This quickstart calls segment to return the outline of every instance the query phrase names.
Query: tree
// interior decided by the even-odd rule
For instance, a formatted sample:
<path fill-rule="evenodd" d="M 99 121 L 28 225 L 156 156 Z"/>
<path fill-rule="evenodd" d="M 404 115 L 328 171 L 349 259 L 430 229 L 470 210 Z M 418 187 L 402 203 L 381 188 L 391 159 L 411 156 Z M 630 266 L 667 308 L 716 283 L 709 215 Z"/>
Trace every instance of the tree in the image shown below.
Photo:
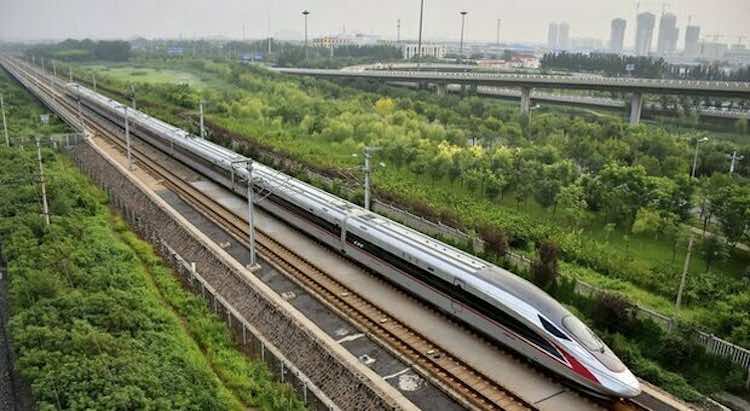
<path fill-rule="evenodd" d="M 746 237 L 748 228 L 750 228 L 750 188 L 738 185 L 737 183 L 721 188 L 711 201 L 715 208 L 716 216 L 722 229 L 722 232 L 731 248 L 734 248 L 739 241 Z"/>
<path fill-rule="evenodd" d="M 743 134 L 741 135 L 747 134 L 750 129 L 747 118 L 741 118 L 736 121 L 735 126 L 735 130 L 736 130 L 738 134 Z"/>
<path fill-rule="evenodd" d="M 387 98 L 381 98 L 376 101 L 375 106 L 375 111 L 379 113 L 380 115 L 384 117 L 392 113 L 396 105 L 394 100 L 386 97 Z"/>
<path fill-rule="evenodd" d="M 704 239 L 701 247 L 701 251 L 706 264 L 706 272 L 710 272 L 712 266 L 717 263 L 725 260 L 728 256 L 727 248 L 724 242 L 718 237 L 714 235 L 710 235 Z"/>
<path fill-rule="evenodd" d="M 586 216 L 586 211 L 588 207 L 585 197 L 584 189 L 580 181 L 567 185 L 560 190 L 556 196 L 556 206 L 561 212 L 568 223 L 579 227 L 583 226 Z"/>

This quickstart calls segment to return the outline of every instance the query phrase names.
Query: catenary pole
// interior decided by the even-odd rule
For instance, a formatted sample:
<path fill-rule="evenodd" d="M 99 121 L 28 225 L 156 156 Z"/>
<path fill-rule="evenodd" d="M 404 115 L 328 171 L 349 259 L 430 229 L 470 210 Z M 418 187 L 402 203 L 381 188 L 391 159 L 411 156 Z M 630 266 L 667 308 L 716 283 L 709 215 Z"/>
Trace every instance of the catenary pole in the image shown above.
<path fill-rule="evenodd" d="M 254 218 L 254 204 L 253 173 L 253 161 L 251 160 L 246 163 L 246 168 L 248 175 L 248 186 L 247 190 L 248 208 L 249 241 L 250 263 L 250 267 L 255 267 L 257 263 L 256 260 L 255 239 Z"/>
<path fill-rule="evenodd" d="M 46 193 L 46 188 L 44 176 L 44 172 L 39 137 L 37 136 L 36 138 L 37 156 L 39 168 L 42 195 L 43 207 L 43 211 L 45 219 L 46 225 L 48 226 L 50 225 L 50 221 L 48 205 Z"/>
<path fill-rule="evenodd" d="M 128 170 L 132 171 L 133 169 L 131 150 L 131 143 L 129 125 L 129 118 L 128 107 L 124 106 L 125 130 L 126 140 L 127 154 Z"/>
<path fill-rule="evenodd" d="M 0 93 L 0 111 L 2 114 L 3 127 L 5 142 L 6 142 L 6 146 L 10 146 L 9 136 L 8 134 L 7 123 L 4 104 L 4 100 L 2 95 Z"/>
<path fill-rule="evenodd" d="M 200 137 L 205 139 L 205 135 L 204 116 L 204 105 L 203 100 L 201 100 L 199 105 L 200 109 Z"/>
<path fill-rule="evenodd" d="M 678 309 L 679 311 L 681 304 L 684 290 L 689 267 L 692 249 L 694 243 L 694 239 L 691 234 L 689 241 L 687 254 L 685 260 L 682 274 L 679 288 L 678 292 L 675 306 L 677 311 Z"/>

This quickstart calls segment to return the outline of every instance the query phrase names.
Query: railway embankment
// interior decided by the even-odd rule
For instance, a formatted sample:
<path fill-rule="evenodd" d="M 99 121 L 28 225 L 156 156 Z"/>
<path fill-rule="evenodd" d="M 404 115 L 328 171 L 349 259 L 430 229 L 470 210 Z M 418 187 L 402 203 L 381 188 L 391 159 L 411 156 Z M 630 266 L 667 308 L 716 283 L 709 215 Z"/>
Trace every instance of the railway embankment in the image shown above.
<path fill-rule="evenodd" d="M 311 409 L 326 409 L 333 408 L 366 410 L 371 409 L 410 409 L 410 403 L 388 385 L 376 382 L 377 378 L 370 370 L 359 364 L 355 358 L 334 343 L 330 338 L 263 284 L 162 200 L 148 187 L 130 174 L 93 143 L 88 141 L 77 146 L 70 153 L 78 166 L 109 194 L 112 205 L 119 210 L 137 233 L 152 243 L 165 260 L 170 261 L 177 272 L 184 273 L 185 283 L 206 297 L 207 303 L 230 324 L 239 347 L 249 356 L 262 359 L 281 380 L 290 383 L 301 396 L 307 399 Z M 196 263 L 190 271 L 190 263 Z"/>

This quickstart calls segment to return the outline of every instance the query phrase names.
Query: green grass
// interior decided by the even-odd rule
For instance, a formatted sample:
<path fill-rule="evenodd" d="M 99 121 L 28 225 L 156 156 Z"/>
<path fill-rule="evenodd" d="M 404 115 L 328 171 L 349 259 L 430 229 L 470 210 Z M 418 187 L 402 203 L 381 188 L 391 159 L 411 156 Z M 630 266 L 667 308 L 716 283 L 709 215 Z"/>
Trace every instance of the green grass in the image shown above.
<path fill-rule="evenodd" d="M 276 383 L 263 363 L 251 361 L 235 348 L 226 324 L 209 311 L 204 301 L 182 288 L 170 269 L 156 256 L 150 246 L 131 232 L 122 220 L 107 209 L 105 196 L 63 156 L 47 149 L 42 150 L 52 224 L 45 228 L 40 213 L 38 186 L 33 180 L 25 182 L 19 178 L 36 170 L 36 150 L 7 148 L 2 144 L 0 150 L 0 217 L 0 240 L 8 262 L 9 294 L 11 313 L 10 331 L 17 355 L 16 366 L 29 384 L 39 409 L 186 409 L 247 410 L 255 407 L 265 410 L 299 410 L 304 408 L 289 386 Z M 69 130 L 54 117 L 48 126 L 43 126 L 33 118 L 45 110 L 18 86 L 0 72 L 0 88 L 5 96 L 13 96 L 7 115 L 14 144 L 18 135 L 41 135 Z"/>
<path fill-rule="evenodd" d="M 198 89 L 203 89 L 207 87 L 207 83 L 197 75 L 186 71 L 163 68 L 144 67 L 114 64 L 110 65 L 94 64 L 81 66 L 89 72 L 94 72 L 99 76 L 105 76 L 124 83 L 136 83 L 157 84 L 161 83 L 178 84 L 187 84 Z"/>

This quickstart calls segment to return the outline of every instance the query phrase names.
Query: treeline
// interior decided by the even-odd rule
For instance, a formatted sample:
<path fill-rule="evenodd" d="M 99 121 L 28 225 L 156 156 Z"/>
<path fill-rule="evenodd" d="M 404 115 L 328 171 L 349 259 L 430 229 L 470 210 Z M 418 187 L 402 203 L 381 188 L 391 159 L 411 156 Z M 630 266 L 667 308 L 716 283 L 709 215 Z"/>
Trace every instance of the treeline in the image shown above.
<path fill-rule="evenodd" d="M 631 75 L 635 77 L 650 78 L 662 78 L 668 67 L 667 63 L 662 58 L 656 59 L 640 56 L 630 56 L 602 53 L 574 53 L 562 52 L 560 53 L 548 53 L 543 56 L 540 62 L 543 69 L 550 70 L 565 70 L 576 71 L 599 72 L 611 76 L 624 76 Z M 632 73 L 626 70 L 630 64 L 633 68 Z"/>
<path fill-rule="evenodd" d="M 29 48 L 26 52 L 27 56 L 43 57 L 49 59 L 79 62 L 98 60 L 113 61 L 126 61 L 130 58 L 131 52 L 131 46 L 129 42 L 116 40 L 114 41 L 94 41 L 89 39 L 81 40 L 69 39 L 59 43 L 48 45 L 39 45 Z"/>
<path fill-rule="evenodd" d="M 686 68 L 679 65 L 670 65 L 662 58 L 641 57 L 602 53 L 562 53 L 546 53 L 541 60 L 542 68 L 548 70 L 564 70 L 602 73 L 608 76 L 629 76 L 647 78 L 661 78 L 720 81 L 750 81 L 750 67 L 746 66 L 736 70 L 727 70 L 716 64 L 700 65 Z M 633 71 L 627 71 L 628 65 L 632 65 Z"/>

